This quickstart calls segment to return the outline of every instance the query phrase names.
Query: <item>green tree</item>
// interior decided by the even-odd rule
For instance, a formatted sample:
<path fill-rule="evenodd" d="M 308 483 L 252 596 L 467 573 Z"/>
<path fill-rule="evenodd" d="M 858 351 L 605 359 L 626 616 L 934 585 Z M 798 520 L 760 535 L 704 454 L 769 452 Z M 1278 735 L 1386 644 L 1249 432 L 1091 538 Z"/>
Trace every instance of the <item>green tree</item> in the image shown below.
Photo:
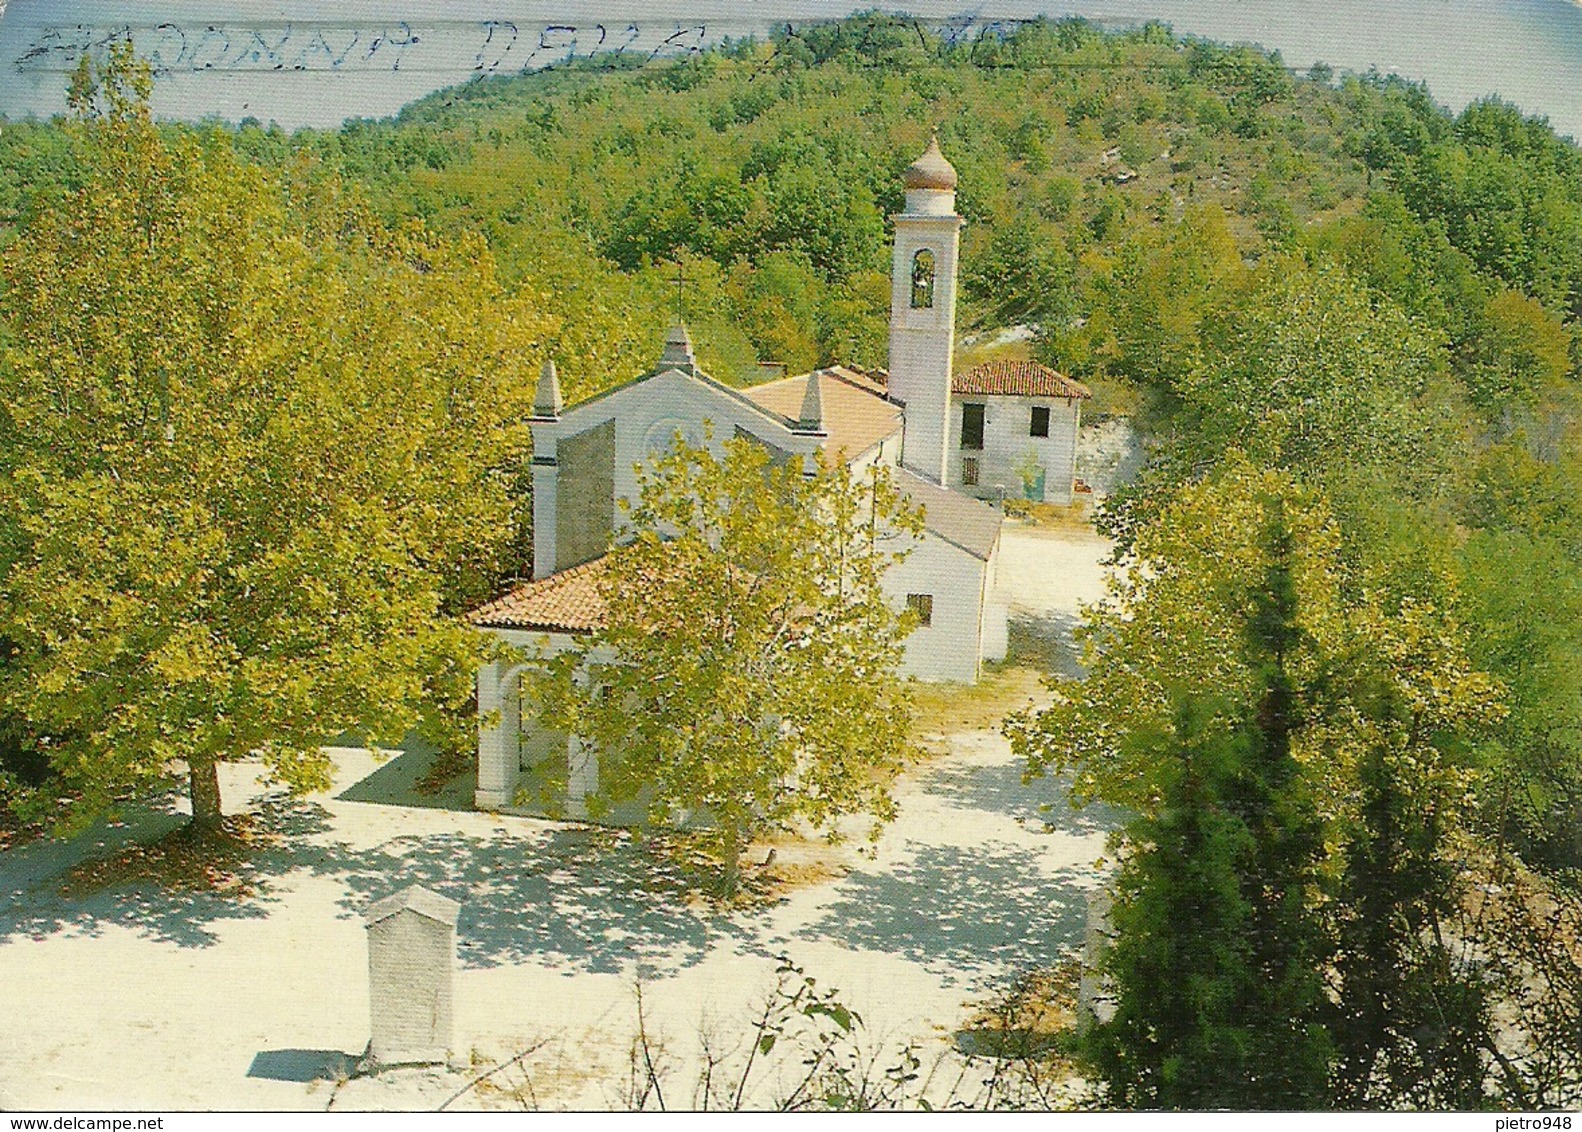
<path fill-rule="evenodd" d="M 1230 804 L 1241 792 L 1252 752 L 1248 735 L 1228 731 L 1214 718 L 1228 706 L 1206 698 L 1187 698 L 1174 705 L 1168 733 L 1134 735 L 1131 740 L 1168 756 L 1155 785 L 1158 805 L 1128 825 L 1129 850 L 1117 878 L 1111 925 L 1116 938 L 1104 964 L 1118 997 L 1115 1015 L 1090 1033 L 1084 1051 L 1107 1088 L 1106 1102 L 1118 1108 L 1313 1108 L 1324 1078 L 1326 1048 L 1312 1021 L 1317 1007 L 1309 989 L 1299 1010 L 1262 972 L 1253 939 L 1258 917 L 1249 897 L 1248 868 L 1259 850 L 1254 832 Z"/>
<path fill-rule="evenodd" d="M 736 889 L 741 851 L 754 835 L 801 820 L 831 831 L 840 816 L 866 810 L 882 823 L 895 814 L 887 786 L 909 754 L 909 692 L 896 673 L 907 621 L 887 604 L 880 578 L 921 526 L 883 470 L 860 482 L 843 466 L 806 465 L 800 457 L 778 462 L 764 446 L 735 437 L 725 442 L 722 456 L 680 444 L 639 474 L 639 491 L 626 516 L 634 538 L 611 551 L 602 583 L 609 622 L 583 646 L 553 658 L 538 689 L 548 723 L 591 743 L 600 756 L 600 791 L 607 803 L 643 797 L 656 824 L 670 823 L 678 812 L 703 817 L 713 828 L 727 895 Z"/>
<path fill-rule="evenodd" d="M 1370 489 L 1410 498 L 1428 496 L 1453 468 L 1453 455 L 1465 441 L 1465 407 L 1450 386 L 1442 342 L 1434 331 L 1411 321 L 1398 307 L 1375 296 L 1332 261 L 1292 255 L 1263 263 L 1236 299 L 1186 329 L 1188 363 L 1168 396 L 1154 400 L 1153 426 L 1158 446 L 1142 476 L 1110 502 L 1106 523 L 1124 539 L 1179 490 L 1217 466 L 1230 452 L 1241 452 L 1256 465 L 1286 470 L 1333 493 L 1360 480 Z"/>
<path fill-rule="evenodd" d="M 503 297 L 479 243 L 450 246 L 413 227 L 392 233 L 373 222 L 329 179 L 276 177 L 239 161 L 223 136 L 159 131 L 147 116 L 148 69 L 119 47 L 101 69 L 80 68 L 71 90 L 85 184 L 54 207 L 40 208 L 4 256 L 3 312 L 12 332 L 0 361 L 0 512 L 0 633 L 13 649 L 2 670 L 4 706 L 44 741 L 54 768 L 87 816 L 186 767 L 196 828 L 210 832 L 220 824 L 219 762 L 253 755 L 294 790 L 328 785 L 324 740 L 353 727 L 375 740 L 397 740 L 422 717 L 460 711 L 480 646 L 476 636 L 447 615 L 491 590 L 501 569 L 517 558 L 517 483 L 532 335 L 548 328 L 533 311 Z"/>
<path fill-rule="evenodd" d="M 1460 550 L 1474 655 L 1504 680 L 1508 688 L 1509 713 L 1485 734 L 1480 754 L 1487 775 L 1483 791 L 1484 828 L 1517 850 L 1529 865 L 1559 872 L 1582 868 L 1582 568 L 1575 554 L 1553 538 L 1516 531 L 1475 531 Z M 1516 585 L 1513 580 L 1542 578 L 1542 586 Z"/>
<path fill-rule="evenodd" d="M 1449 916 L 1459 898 L 1447 839 L 1459 826 L 1471 778 L 1453 759 L 1456 737 L 1476 734 L 1498 716 L 1498 686 L 1468 663 L 1462 631 L 1442 611 L 1423 603 L 1376 596 L 1349 581 L 1339 529 L 1321 498 L 1283 473 L 1258 469 L 1234 455 L 1222 470 L 1185 490 L 1140 532 L 1129 567 L 1083 629 L 1087 677 L 1060 683 L 1053 708 L 1012 728 L 1033 772 L 1072 770 L 1075 796 L 1129 806 L 1137 815 L 1125 830 L 1110 970 L 1121 1002 L 1114 1023 L 1096 1031 L 1095 1060 L 1119 1102 L 1166 1106 L 1313 1107 L 1359 1096 L 1329 1082 L 1332 1064 L 1348 1073 L 1387 1066 L 1400 1099 L 1448 1096 L 1452 1049 L 1467 1057 L 1487 1033 L 1487 1016 L 1474 1009 L 1446 1031 L 1421 1028 L 1437 1008 L 1477 990 L 1450 971 L 1447 951 L 1423 944 L 1422 933 Z M 1432 1071 L 1415 1075 L 1409 1060 L 1440 1056 Z"/>

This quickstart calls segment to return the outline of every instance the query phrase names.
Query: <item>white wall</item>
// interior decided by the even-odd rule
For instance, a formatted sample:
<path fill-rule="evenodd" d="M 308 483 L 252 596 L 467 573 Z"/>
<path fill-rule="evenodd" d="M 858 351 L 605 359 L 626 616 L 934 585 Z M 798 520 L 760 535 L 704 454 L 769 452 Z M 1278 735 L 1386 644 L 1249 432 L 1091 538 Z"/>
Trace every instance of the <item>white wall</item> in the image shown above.
<path fill-rule="evenodd" d="M 534 717 L 530 703 L 524 712 L 521 696 L 521 676 L 534 660 L 549 658 L 571 647 L 578 639 L 570 634 L 533 632 L 505 629 L 485 629 L 489 633 L 524 651 L 522 662 L 496 662 L 482 666 L 477 675 L 477 707 L 480 726 L 478 744 L 478 781 L 474 804 L 482 810 L 512 808 L 521 778 L 521 771 L 565 747 L 565 739 L 541 727 Z"/>
<path fill-rule="evenodd" d="M 904 609 L 908 593 L 927 593 L 933 596 L 932 624 L 917 628 L 906 640 L 901 673 L 924 681 L 972 683 L 978 679 L 987 563 L 936 536 L 927 532 L 906 560 L 885 573 L 884 589 L 895 608 Z"/>
<path fill-rule="evenodd" d="M 1080 417 L 1080 399 L 958 395 L 952 398 L 951 414 L 949 486 L 986 499 L 997 498 L 997 485 L 1003 485 L 1007 498 L 1023 499 L 1023 483 L 1019 468 L 1030 451 L 1045 471 L 1044 502 L 1069 503 L 1075 468 L 1076 442 Z M 985 404 L 984 449 L 980 452 L 963 451 L 960 446 L 963 402 Z M 1031 409 L 1036 405 L 1050 408 L 1050 427 L 1047 439 L 1029 436 Z M 979 485 L 975 489 L 961 486 L 962 458 L 976 456 L 980 463 Z"/>

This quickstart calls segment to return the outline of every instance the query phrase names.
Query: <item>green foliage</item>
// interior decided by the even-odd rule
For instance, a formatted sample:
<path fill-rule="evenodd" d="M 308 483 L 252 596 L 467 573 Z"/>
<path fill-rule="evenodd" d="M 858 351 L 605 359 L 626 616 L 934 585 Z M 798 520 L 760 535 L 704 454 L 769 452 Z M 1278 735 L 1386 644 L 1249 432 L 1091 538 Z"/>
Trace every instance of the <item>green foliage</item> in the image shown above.
<path fill-rule="evenodd" d="M 1479 531 L 1462 547 L 1468 620 L 1474 628 L 1472 646 L 1479 661 L 1503 676 L 1509 688 L 1509 716 L 1485 735 L 1483 757 L 1491 771 L 1486 819 L 1494 834 L 1509 841 L 1530 864 L 1551 869 L 1575 869 L 1582 860 L 1582 646 L 1578 626 L 1582 624 L 1582 577 L 1575 554 L 1552 538 L 1516 531 Z M 1540 578 L 1543 584 L 1522 584 Z"/>
<path fill-rule="evenodd" d="M 681 445 L 638 474 L 638 494 L 626 517 L 634 538 L 611 551 L 601 588 L 608 624 L 581 646 L 552 659 L 537 690 L 547 724 L 590 742 L 600 756 L 600 789 L 606 803 L 643 797 L 655 822 L 671 822 L 677 814 L 705 816 L 715 831 L 727 894 L 734 892 L 739 854 L 753 836 L 801 820 L 829 830 L 841 815 L 866 810 L 882 823 L 895 813 L 887 786 L 909 753 L 909 694 L 896 674 L 907 624 L 888 604 L 879 581 L 922 528 L 882 468 L 860 483 L 845 466 L 806 468 L 801 457 L 777 462 L 766 448 L 744 438 L 725 440 L 722 455 Z"/>
<path fill-rule="evenodd" d="M 1205 700 L 1178 704 L 1169 736 L 1133 737 L 1173 753 L 1157 784 L 1159 805 L 1128 828 L 1138 848 L 1127 855 L 1116 882 L 1117 897 L 1111 923 L 1116 938 L 1106 966 L 1119 996 L 1115 1016 L 1088 1035 L 1085 1052 L 1107 1089 L 1105 1102 L 1117 1108 L 1242 1109 L 1321 1107 L 1328 1052 L 1325 1034 L 1315 1023 L 1320 1003 L 1315 975 L 1283 962 L 1284 975 L 1273 981 L 1261 966 L 1259 948 L 1291 942 L 1257 931 L 1258 912 L 1249 900 L 1248 870 L 1258 862 L 1261 845 L 1233 802 L 1242 793 L 1251 755 L 1246 736 L 1229 734 L 1212 722 L 1218 707 Z M 1292 947 L 1287 960 L 1307 959 Z M 1304 930 L 1300 921 L 1282 926 Z"/>
<path fill-rule="evenodd" d="M 4 256 L 4 316 L 11 332 L 0 361 L 0 494 L 6 519 L 0 531 L 0 631 L 15 649 L 4 667 L 4 706 L 40 738 L 67 790 L 80 796 L 79 821 L 186 764 L 192 772 L 195 816 L 207 825 L 219 819 L 214 763 L 255 754 L 292 789 L 325 787 L 331 770 L 320 744 L 345 728 L 393 742 L 424 716 L 461 712 L 480 639 L 446 615 L 486 596 L 518 557 L 519 473 L 534 342 L 549 326 L 528 303 L 504 297 L 479 242 L 446 243 L 412 225 L 392 232 L 374 222 L 331 181 L 292 179 L 240 162 L 223 136 L 162 136 L 147 119 L 145 68 L 119 49 L 101 71 L 81 70 L 72 88 L 85 183 L 55 206 L 38 210 Z"/>
<path fill-rule="evenodd" d="M 1090 1053 L 1117 1103 L 1177 1107 L 1322 1107 L 1335 1102 L 1376 1104 L 1374 1068 L 1389 1076 L 1388 1097 L 1463 1104 L 1482 1077 L 1462 1072 L 1488 1034 L 1475 989 L 1449 970 L 1446 950 L 1424 939 L 1460 900 L 1447 838 L 1461 824 L 1474 773 L 1465 761 L 1468 742 L 1502 719 L 1498 684 L 1471 665 L 1466 634 L 1443 609 L 1358 586 L 1344 562 L 1342 534 L 1323 499 L 1285 474 L 1259 469 L 1238 455 L 1205 481 L 1187 488 L 1140 531 L 1128 567 L 1084 627 L 1086 679 L 1060 682 L 1054 707 L 1014 726 L 1013 738 L 1034 771 L 1073 771 L 1076 797 L 1125 805 L 1137 815 L 1125 830 L 1114 924 L 1119 937 L 1106 965 L 1120 1000 L 1114 1022 L 1098 1028 Z M 1421 1028 L 1449 1001 L 1465 1005 L 1451 1030 Z"/>
<path fill-rule="evenodd" d="M 1212 221 L 1203 231 L 1189 226 L 1163 250 L 1141 252 L 1136 267 L 1116 285 L 1131 294 L 1113 330 L 1121 353 L 1152 388 L 1146 420 L 1162 444 L 1140 480 L 1110 502 L 1106 521 L 1114 533 L 1126 538 L 1183 487 L 1219 464 L 1230 452 L 1240 452 L 1261 466 L 1287 470 L 1309 483 L 1335 490 L 1362 474 L 1372 491 L 1387 483 L 1394 492 L 1422 496 L 1434 492 L 1450 473 L 1451 456 L 1463 443 L 1464 416 L 1447 378 L 1441 341 L 1393 304 L 1371 293 L 1334 262 L 1297 255 L 1272 257 L 1250 273 L 1232 263 Z M 1196 281 L 1199 301 L 1152 308 L 1145 296 Z"/>

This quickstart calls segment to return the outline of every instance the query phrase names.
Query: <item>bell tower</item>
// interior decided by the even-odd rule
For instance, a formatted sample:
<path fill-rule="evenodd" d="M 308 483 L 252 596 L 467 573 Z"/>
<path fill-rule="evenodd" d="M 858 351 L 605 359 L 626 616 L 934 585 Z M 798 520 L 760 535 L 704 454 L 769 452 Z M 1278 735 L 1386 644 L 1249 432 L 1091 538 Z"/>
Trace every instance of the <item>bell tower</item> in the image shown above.
<path fill-rule="evenodd" d="M 925 151 L 905 172 L 906 210 L 893 218 L 895 231 L 889 347 L 889 392 L 906 406 L 902 465 L 937 483 L 944 484 L 947 470 L 959 234 L 963 220 L 955 211 L 956 172 L 941 153 L 936 136 Z"/>

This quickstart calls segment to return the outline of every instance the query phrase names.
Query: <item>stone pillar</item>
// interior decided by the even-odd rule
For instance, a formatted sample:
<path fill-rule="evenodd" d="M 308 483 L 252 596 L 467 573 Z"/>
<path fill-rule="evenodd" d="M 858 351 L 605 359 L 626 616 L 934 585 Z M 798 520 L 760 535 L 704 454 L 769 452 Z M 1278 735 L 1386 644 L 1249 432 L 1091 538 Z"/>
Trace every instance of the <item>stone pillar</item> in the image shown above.
<path fill-rule="evenodd" d="M 373 1069 L 401 1065 L 444 1062 L 453 1044 L 453 990 L 456 955 L 456 923 L 461 905 L 419 885 L 413 885 L 372 904 L 365 912 L 369 958 L 371 1037 L 364 1064 Z"/>
<path fill-rule="evenodd" d="M 477 697 L 480 720 L 478 747 L 478 784 L 475 793 L 475 805 L 481 809 L 497 809 L 512 805 L 519 775 L 521 722 L 520 715 L 520 670 L 497 662 L 480 667 L 477 678 Z M 492 716 L 496 719 L 492 724 L 485 723 Z"/>
<path fill-rule="evenodd" d="M 588 816 L 586 801 L 587 797 L 598 790 L 599 770 L 597 753 L 589 743 L 574 735 L 568 738 L 567 750 L 568 754 L 567 811 L 569 816 L 583 818 Z"/>

